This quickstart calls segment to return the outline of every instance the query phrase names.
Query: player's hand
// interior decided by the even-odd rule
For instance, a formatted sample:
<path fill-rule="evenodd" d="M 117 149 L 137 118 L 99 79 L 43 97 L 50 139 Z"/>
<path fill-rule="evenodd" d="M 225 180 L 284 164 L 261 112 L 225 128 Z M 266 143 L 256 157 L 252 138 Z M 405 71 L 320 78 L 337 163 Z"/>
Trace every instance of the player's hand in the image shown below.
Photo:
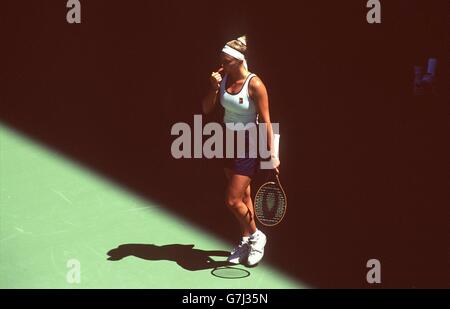
<path fill-rule="evenodd" d="M 222 80 L 222 77 L 220 73 L 224 72 L 222 67 L 216 72 L 212 72 L 210 78 L 210 80 L 211 86 L 213 90 L 217 90 L 220 88 L 220 84 Z"/>
<path fill-rule="evenodd" d="M 279 172 L 280 163 L 281 163 L 279 159 L 275 157 L 271 157 L 271 161 L 273 166 L 274 171 L 277 175 L 281 172 Z"/>

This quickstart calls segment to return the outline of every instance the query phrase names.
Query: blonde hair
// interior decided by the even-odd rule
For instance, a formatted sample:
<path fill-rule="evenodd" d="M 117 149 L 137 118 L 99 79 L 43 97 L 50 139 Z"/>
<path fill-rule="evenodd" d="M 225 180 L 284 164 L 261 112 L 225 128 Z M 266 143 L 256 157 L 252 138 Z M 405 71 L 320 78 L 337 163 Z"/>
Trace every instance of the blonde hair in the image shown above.
<path fill-rule="evenodd" d="M 238 38 L 239 39 L 232 40 L 226 43 L 226 45 L 240 52 L 245 55 L 246 55 L 247 49 L 247 40 L 245 35 Z"/>

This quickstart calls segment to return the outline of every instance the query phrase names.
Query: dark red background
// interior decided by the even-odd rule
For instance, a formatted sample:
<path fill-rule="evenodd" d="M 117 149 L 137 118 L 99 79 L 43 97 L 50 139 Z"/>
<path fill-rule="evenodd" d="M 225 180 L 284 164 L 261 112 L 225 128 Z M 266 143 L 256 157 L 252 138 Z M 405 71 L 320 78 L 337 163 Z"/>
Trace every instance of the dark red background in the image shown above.
<path fill-rule="evenodd" d="M 209 231 L 232 241 L 238 238 L 238 226 L 223 204 L 224 181 L 219 162 L 208 160 L 174 160 L 170 154 L 170 126 L 178 121 L 193 122 L 193 113 L 200 113 L 200 101 L 208 86 L 208 76 L 217 66 L 218 54 L 225 42 L 243 34 L 248 35 L 250 69 L 262 78 L 269 90 L 272 120 L 280 123 L 282 138 L 282 178 L 289 200 L 288 215 L 280 226 L 265 230 L 269 237 L 267 260 L 305 283 L 319 287 L 371 287 L 366 281 L 366 261 L 371 258 L 380 259 L 382 267 L 382 287 L 449 287 L 449 260 L 448 87 L 445 83 L 449 68 L 443 62 L 448 56 L 448 16 L 447 1 L 382 1 L 382 24 L 369 26 L 366 21 L 366 1 L 301 1 L 264 3 L 260 1 L 82 1 L 82 24 L 67 25 L 65 1 L 34 1 L 2 1 L 1 8 L 0 120 L 144 196 L 153 199 Z M 430 55 L 440 59 L 439 97 L 412 97 L 413 65 L 424 64 Z M 218 112 L 208 120 L 220 119 Z"/>

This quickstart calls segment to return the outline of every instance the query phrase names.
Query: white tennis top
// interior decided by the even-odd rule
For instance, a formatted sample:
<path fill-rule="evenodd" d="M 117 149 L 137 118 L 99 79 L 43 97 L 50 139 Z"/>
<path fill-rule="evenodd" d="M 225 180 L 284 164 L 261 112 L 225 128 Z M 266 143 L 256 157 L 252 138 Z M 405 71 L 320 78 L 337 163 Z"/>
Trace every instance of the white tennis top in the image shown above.
<path fill-rule="evenodd" d="M 237 123 L 241 123 L 245 125 L 249 123 L 257 123 L 258 121 L 257 110 L 254 102 L 250 97 L 248 90 L 248 86 L 252 77 L 257 76 L 251 72 L 247 77 L 239 93 L 235 94 L 228 93 L 225 86 L 227 81 L 228 75 L 226 74 L 223 79 L 221 83 L 220 92 L 220 102 L 223 107 L 225 111 L 224 118 L 224 124 L 231 123 L 235 124 Z"/>

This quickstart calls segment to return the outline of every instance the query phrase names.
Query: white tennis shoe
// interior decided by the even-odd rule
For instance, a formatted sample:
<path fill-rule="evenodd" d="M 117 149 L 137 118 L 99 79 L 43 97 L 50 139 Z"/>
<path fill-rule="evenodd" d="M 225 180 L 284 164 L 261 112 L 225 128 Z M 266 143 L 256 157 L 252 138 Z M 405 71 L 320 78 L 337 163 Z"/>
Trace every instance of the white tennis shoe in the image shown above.
<path fill-rule="evenodd" d="M 266 235 L 262 232 L 258 230 L 258 231 L 255 235 L 250 237 L 248 243 L 249 249 L 247 261 L 247 265 L 249 266 L 253 266 L 259 263 L 263 257 L 264 255 L 264 248 L 266 244 L 267 240 L 267 239 Z"/>
<path fill-rule="evenodd" d="M 228 262 L 234 264 L 244 263 L 249 253 L 249 240 L 244 240 L 242 239 L 239 245 L 234 248 L 231 250 L 230 255 L 227 259 Z"/>

